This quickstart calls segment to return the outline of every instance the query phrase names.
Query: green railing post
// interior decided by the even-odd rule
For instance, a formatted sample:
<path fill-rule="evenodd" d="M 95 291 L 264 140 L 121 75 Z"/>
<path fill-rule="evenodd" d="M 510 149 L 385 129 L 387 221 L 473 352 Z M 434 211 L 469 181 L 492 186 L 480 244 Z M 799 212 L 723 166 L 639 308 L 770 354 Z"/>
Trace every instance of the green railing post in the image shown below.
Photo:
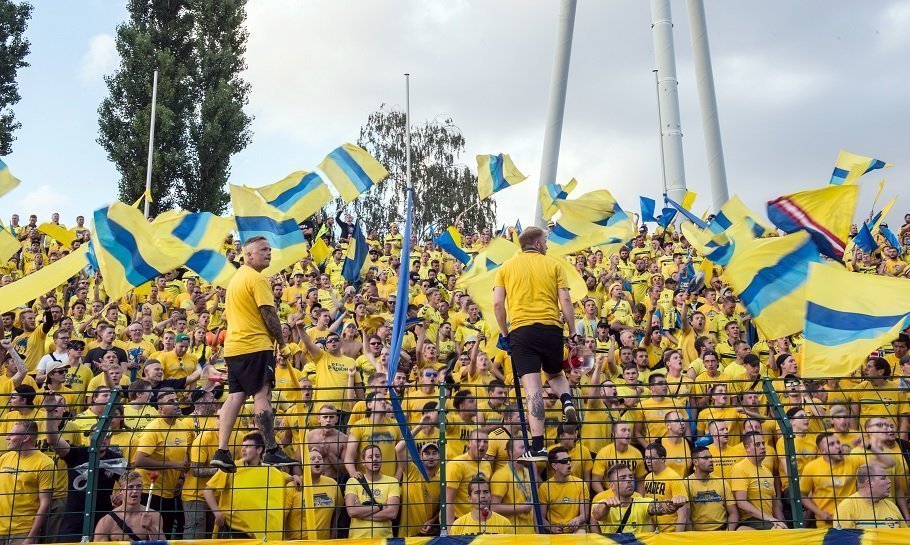
<path fill-rule="evenodd" d="M 118 404 L 122 391 L 119 387 L 111 390 L 109 400 L 105 406 L 91 437 L 88 452 L 89 456 L 86 477 L 87 477 L 85 490 L 86 494 L 85 511 L 83 521 L 82 543 L 88 543 L 91 539 L 94 531 L 93 520 L 96 508 L 97 492 L 97 474 L 100 455 L 98 445 L 102 436 L 108 431 L 110 419 L 114 406 Z"/>
<path fill-rule="evenodd" d="M 440 485 L 441 489 L 440 500 L 440 537 L 445 537 L 448 535 L 447 530 L 447 520 L 446 516 L 448 507 L 446 501 L 446 416 L 445 394 L 446 390 L 445 384 L 439 384 L 438 406 L 440 437 L 438 443 L 440 454 Z"/>
<path fill-rule="evenodd" d="M 777 420 L 781 430 L 786 454 L 784 460 L 787 468 L 788 494 L 792 513 L 794 528 L 805 528 L 805 524 L 800 493 L 799 478 L 793 429 L 771 379 L 766 377 L 763 382 L 763 388 L 769 403 L 772 416 Z"/>

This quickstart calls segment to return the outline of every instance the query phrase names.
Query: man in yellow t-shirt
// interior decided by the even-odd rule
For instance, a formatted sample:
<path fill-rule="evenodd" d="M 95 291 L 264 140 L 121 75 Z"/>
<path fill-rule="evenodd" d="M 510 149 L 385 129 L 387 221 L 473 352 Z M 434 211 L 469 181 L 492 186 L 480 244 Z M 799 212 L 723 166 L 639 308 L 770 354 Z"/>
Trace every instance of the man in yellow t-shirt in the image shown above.
<path fill-rule="evenodd" d="M 456 518 L 462 517 L 470 511 L 471 505 L 467 485 L 475 475 L 482 475 L 488 479 L 492 474 L 492 464 L 484 458 L 488 447 L 488 434 L 480 429 L 476 429 L 468 435 L 466 452 L 448 461 L 445 471 L 446 488 L 444 492 L 446 496 L 446 511 L 447 525 L 453 524 Z"/>
<path fill-rule="evenodd" d="M 241 458 L 243 465 L 233 475 L 219 470 L 208 481 L 202 492 L 208 506 L 214 515 L 215 537 L 225 539 L 256 539 L 264 541 L 279 540 L 283 538 L 285 514 L 290 506 L 290 494 L 286 493 L 286 483 L 292 480 L 299 485 L 301 478 L 282 473 L 279 469 L 262 465 L 265 444 L 261 432 L 253 432 L 242 437 Z"/>
<path fill-rule="evenodd" d="M 491 493 L 490 484 L 486 477 L 476 475 L 468 484 L 468 490 L 471 503 L 471 508 L 470 512 L 459 518 L 449 528 L 450 535 L 508 534 L 512 533 L 511 522 L 503 516 L 491 509 Z"/>
<path fill-rule="evenodd" d="M 320 541 L 332 539 L 337 536 L 337 518 L 338 508 L 342 503 L 341 490 L 336 480 L 323 474 L 326 467 L 322 454 L 316 450 L 310 450 L 309 454 L 311 478 L 311 485 L 309 489 L 293 487 L 289 487 L 288 491 L 292 496 L 291 508 L 286 518 L 285 531 L 285 540 L 307 539 L 308 533 L 307 510 L 315 511 L 314 523 L 315 521 L 314 535 L 315 539 Z M 312 494 L 313 507 L 307 507 L 307 501 L 308 494 Z"/>
<path fill-rule="evenodd" d="M 6 438 L 6 452 L 0 456 L 0 537 L 0 541 L 12 543 L 21 543 L 27 540 L 32 543 L 37 542 L 50 509 L 54 487 L 54 475 L 55 465 L 53 460 L 36 448 L 38 425 L 34 420 L 15 422 Z"/>
<path fill-rule="evenodd" d="M 666 465 L 667 451 L 660 442 L 652 442 L 645 450 L 645 462 L 652 471 L 644 478 L 643 495 L 652 499 L 656 502 L 670 502 L 683 505 L 674 514 L 666 515 L 657 516 L 657 528 L 659 532 L 685 531 L 688 522 L 689 510 L 685 504 L 688 500 L 686 487 L 682 478 L 677 472 Z"/>
<path fill-rule="evenodd" d="M 762 465 L 766 452 L 765 440 L 759 432 L 752 431 L 745 433 L 741 443 L 747 455 L 731 468 L 731 486 L 740 515 L 740 524 L 757 530 L 786 529 L 786 524 L 781 520 L 782 516 L 780 500 L 775 497 L 774 476 Z"/>
<path fill-rule="evenodd" d="M 401 496 L 401 488 L 395 477 L 382 474 L 382 455 L 380 449 L 374 445 L 368 445 L 361 450 L 361 464 L 364 469 L 363 474 L 352 476 L 347 482 L 345 488 L 345 503 L 347 512 L 351 519 L 349 535 L 351 539 L 370 537 L 375 538 L 392 538 L 392 522 L 398 515 Z"/>
<path fill-rule="evenodd" d="M 324 404 L 329 403 L 348 411 L 358 396 L 356 386 L 362 384 L 361 374 L 356 372 L 356 363 L 354 359 L 344 355 L 341 349 L 341 338 L 337 333 L 331 332 L 325 337 L 324 349 L 318 344 L 314 342 L 308 332 L 298 328 L 301 339 L 312 362 L 303 368 L 305 374 L 310 368 L 315 374 L 314 383 L 315 389 L 314 393 L 315 411 L 319 411 Z"/>
<path fill-rule="evenodd" d="M 586 515 L 587 505 L 590 498 L 586 483 L 580 479 L 571 475 L 571 468 L 572 460 L 567 449 L 561 445 L 550 449 L 548 456 L 548 471 L 551 476 L 548 480 L 540 485 L 538 495 L 543 523 L 548 529 L 551 534 L 563 534 L 586 533 Z"/>
<path fill-rule="evenodd" d="M 254 412 L 258 429 L 262 432 L 266 447 L 263 463 L 267 465 L 295 465 L 295 461 L 280 450 L 275 440 L 273 411 L 271 407 L 271 385 L 274 381 L 276 363 L 274 349 L 276 341 L 282 357 L 290 356 L 291 352 L 284 339 L 269 280 L 261 273 L 271 264 L 271 246 L 264 236 L 255 236 L 246 240 L 243 246 L 244 262 L 230 281 L 226 294 L 224 318 L 229 323 L 223 352 L 228 371 L 228 395 L 220 411 L 218 449 L 212 458 L 211 465 L 229 473 L 237 470 L 229 449 L 229 442 L 236 419 L 247 398 L 253 397 Z"/>
<path fill-rule="evenodd" d="M 595 492 L 600 493 L 607 489 L 606 475 L 608 470 L 617 463 L 625 463 L 637 481 L 642 479 L 647 473 L 641 451 L 631 446 L 632 426 L 627 422 L 618 420 L 613 422 L 612 427 L 613 442 L 597 452 L 592 470 L 592 488 Z"/>
<path fill-rule="evenodd" d="M 685 504 L 681 496 L 666 502 L 656 502 L 635 492 L 635 480 L 631 471 L 624 463 L 618 463 L 607 469 L 606 476 L 610 488 L 598 494 L 593 498 L 591 506 L 591 521 L 595 531 L 604 534 L 627 533 L 638 534 L 654 531 L 654 517 L 673 514 Z"/>
<path fill-rule="evenodd" d="M 714 471 L 713 457 L 708 447 L 694 447 L 692 456 L 693 464 L 693 473 L 687 478 L 685 483 L 687 495 L 689 499 L 689 529 L 698 531 L 735 530 L 738 519 L 738 511 L 733 494 L 728 484 L 722 479 L 711 475 Z"/>
<path fill-rule="evenodd" d="M 885 468 L 875 463 L 869 463 L 858 468 L 856 475 L 856 482 L 857 492 L 841 501 L 836 510 L 837 516 L 833 523 L 836 528 L 906 528 L 907 524 L 896 504 L 890 499 L 892 483 Z"/>
<path fill-rule="evenodd" d="M 532 477 L 526 464 L 522 464 L 518 462 L 525 451 L 524 441 L 510 437 L 506 442 L 505 450 L 509 453 L 510 458 L 504 465 L 495 471 L 490 479 L 493 510 L 509 519 L 510 533 L 519 534 L 532 534 L 536 533 L 533 508 Z"/>
<path fill-rule="evenodd" d="M 545 231 L 537 227 L 529 227 L 520 234 L 519 241 L 522 251 L 508 260 L 496 270 L 494 285 L 494 313 L 501 334 L 497 346 L 511 354 L 513 371 L 520 381 L 525 393 L 532 447 L 525 455 L 526 461 L 543 461 L 548 457 L 544 443 L 545 431 L 542 371 L 549 386 L 561 401 L 563 418 L 568 431 L 575 431 L 579 419 L 562 366 L 564 357 L 563 318 L 570 332 L 575 332 L 575 317 L 566 277 L 561 265 L 555 260 L 547 257 L 547 236 Z"/>
<path fill-rule="evenodd" d="M 162 514 L 163 524 L 162 530 L 169 539 L 177 539 L 174 532 L 177 516 L 179 482 L 183 474 L 189 467 L 189 450 L 194 437 L 192 430 L 179 420 L 181 415 L 180 407 L 176 393 L 173 389 L 166 387 L 159 390 L 157 399 L 158 413 L 159 417 L 151 422 L 139 436 L 134 452 L 133 464 L 142 475 L 144 490 L 149 490 L 152 483 L 151 472 L 157 472 L 154 490 L 150 493 L 152 508 Z"/>

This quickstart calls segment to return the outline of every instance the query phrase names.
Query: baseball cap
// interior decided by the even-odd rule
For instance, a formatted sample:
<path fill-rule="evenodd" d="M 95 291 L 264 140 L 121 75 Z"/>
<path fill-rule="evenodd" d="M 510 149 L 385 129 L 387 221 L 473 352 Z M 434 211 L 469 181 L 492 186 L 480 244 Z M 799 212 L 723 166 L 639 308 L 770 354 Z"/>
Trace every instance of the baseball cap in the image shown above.
<path fill-rule="evenodd" d="M 432 442 L 423 445 L 420 450 L 421 453 L 429 449 L 434 449 L 438 451 L 436 452 L 439 452 L 439 448 L 437 444 Z"/>
<path fill-rule="evenodd" d="M 85 347 L 85 342 L 81 340 L 77 339 L 73 339 L 67 342 L 67 350 L 83 350 Z"/>
<path fill-rule="evenodd" d="M 175 342 L 189 342 L 189 336 L 186 334 L 181 333 L 181 334 L 176 335 L 175 340 Z"/>

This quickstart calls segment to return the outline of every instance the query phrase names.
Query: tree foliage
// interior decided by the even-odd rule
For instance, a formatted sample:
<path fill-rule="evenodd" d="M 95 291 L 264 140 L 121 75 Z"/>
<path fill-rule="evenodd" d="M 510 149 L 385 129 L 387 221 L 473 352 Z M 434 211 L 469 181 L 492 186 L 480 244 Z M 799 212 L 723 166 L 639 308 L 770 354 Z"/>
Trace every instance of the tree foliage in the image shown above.
<path fill-rule="evenodd" d="M 242 60 L 247 34 L 242 26 L 245 16 L 245 0 L 128 0 L 129 20 L 117 28 L 116 46 L 121 59 L 118 71 L 105 78 L 109 93 L 99 108 L 99 141 L 120 174 L 119 197 L 123 202 L 132 202 L 143 194 L 145 186 L 153 71 L 159 69 L 154 152 L 152 167 L 152 216 L 177 206 L 193 211 L 223 212 L 229 199 L 224 187 L 230 168 L 230 157 L 248 144 L 250 118 L 241 111 L 246 102 L 250 87 L 238 77 L 245 66 Z"/>
<path fill-rule="evenodd" d="M 495 201 L 489 198 L 478 205 L 477 178 L 466 165 L 458 163 L 465 146 L 465 138 L 450 118 L 433 120 L 411 128 L 411 174 L 414 190 L 414 209 L 413 232 L 427 237 L 431 229 L 437 232 L 452 224 L 458 215 L 468 210 L 462 219 L 465 228 L 469 231 L 495 226 Z M 400 110 L 384 106 L 370 115 L 366 124 L 361 128 L 358 144 L 368 151 L 388 169 L 390 176 L 386 181 L 372 188 L 352 204 L 358 218 L 370 230 L 385 231 L 390 223 L 402 220 L 406 198 L 406 114 Z"/>
<path fill-rule="evenodd" d="M 230 198 L 225 189 L 230 172 L 230 158 L 248 145 L 251 138 L 249 127 L 252 119 L 242 109 L 248 102 L 250 85 L 239 77 L 246 67 L 243 57 L 245 52 L 248 33 L 244 27 L 246 0 L 195 0 L 198 67 L 194 75 L 193 85 L 198 113 L 190 122 L 189 133 L 193 155 L 191 159 L 191 174 L 178 200 L 182 208 L 190 210 L 205 210 L 220 214 L 225 210 Z"/>
<path fill-rule="evenodd" d="M 9 155 L 12 151 L 12 143 L 15 139 L 14 132 L 21 127 L 21 123 L 17 122 L 11 107 L 20 101 L 17 79 L 18 69 L 30 66 L 25 60 L 30 50 L 30 42 L 23 37 L 34 7 L 28 3 L 9 0 L 0 0 L 0 156 Z"/>

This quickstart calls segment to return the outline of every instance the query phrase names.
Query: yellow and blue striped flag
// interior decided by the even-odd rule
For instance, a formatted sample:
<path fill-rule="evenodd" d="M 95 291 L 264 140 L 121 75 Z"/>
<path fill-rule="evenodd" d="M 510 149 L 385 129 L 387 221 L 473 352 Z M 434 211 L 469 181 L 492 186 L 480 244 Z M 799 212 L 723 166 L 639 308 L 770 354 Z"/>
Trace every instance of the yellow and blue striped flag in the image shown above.
<path fill-rule="evenodd" d="M 328 203 L 332 201 L 333 197 L 327 184 L 317 173 L 304 171 L 295 171 L 279 181 L 269 185 L 253 189 L 269 204 L 300 221 L 304 221 Z"/>
<path fill-rule="evenodd" d="M 194 250 L 185 264 L 207 282 L 225 287 L 237 270 L 227 259 L 222 250 L 226 237 L 237 227 L 233 216 L 221 217 L 208 212 L 194 213 L 181 210 L 179 211 L 168 211 L 156 217 L 152 224 L 178 239 Z"/>
<path fill-rule="evenodd" d="M 365 150 L 353 144 L 346 143 L 331 152 L 318 166 L 328 177 L 330 181 L 346 204 L 354 200 L 360 195 L 387 177 L 389 173 L 383 165 Z"/>
<path fill-rule="evenodd" d="M 477 155 L 478 189 L 480 200 L 485 199 L 491 195 L 506 188 L 517 184 L 528 178 L 518 170 L 508 154 L 499 154 L 497 155 Z"/>
<path fill-rule="evenodd" d="M 344 279 L 352 283 L 359 283 L 362 276 L 362 270 L 367 258 L 369 248 L 359 223 L 355 227 L 352 238 L 349 242 L 342 269 L 342 275 Z"/>
<path fill-rule="evenodd" d="M 94 212 L 93 245 L 107 294 L 113 300 L 118 299 L 132 289 L 185 264 L 192 251 L 189 247 L 156 230 L 145 218 L 140 211 L 125 204 L 117 202 Z"/>
<path fill-rule="evenodd" d="M 567 200 L 569 193 L 575 189 L 577 185 L 577 180 L 573 177 L 565 186 L 555 183 L 544 185 L 539 190 L 539 197 L 541 204 L 542 214 L 544 221 L 549 221 L 559 210 L 556 202 Z"/>
<path fill-rule="evenodd" d="M 733 195 L 721 208 L 709 224 L 708 229 L 715 233 L 719 233 L 727 229 L 733 225 L 748 218 L 753 222 L 763 228 L 766 233 L 774 232 L 775 230 L 764 222 L 753 212 L 747 207 L 737 195 Z"/>
<path fill-rule="evenodd" d="M 461 246 L 461 236 L 456 227 L 451 226 L 439 236 L 433 240 L 439 247 L 451 255 L 465 266 L 470 260 L 470 256 L 465 252 Z"/>
<path fill-rule="evenodd" d="M 16 236 L 12 234 L 10 230 L 0 225 L 0 264 L 5 264 L 11 257 L 22 249 L 22 245 Z"/>
<path fill-rule="evenodd" d="M 811 265 L 806 290 L 807 306 L 804 329 L 804 354 L 802 374 L 805 378 L 847 376 L 860 367 L 872 352 L 895 339 L 900 331 L 910 325 L 910 280 L 872 275 L 855 274 L 838 267 Z"/>
<path fill-rule="evenodd" d="M 9 192 L 21 183 L 19 179 L 12 175 L 7 165 L 0 159 L 0 196 L 2 196 Z"/>
<path fill-rule="evenodd" d="M 765 339 L 775 339 L 796 333 L 802 329 L 805 321 L 806 301 L 805 288 L 809 264 L 821 261 L 818 249 L 807 232 L 798 232 L 787 236 L 747 241 L 737 244 L 737 249 L 725 272 L 729 283 L 753 318 L 753 322 Z"/>
<path fill-rule="evenodd" d="M 846 185 L 854 183 L 858 178 L 867 173 L 874 170 L 891 167 L 893 165 L 877 159 L 856 154 L 841 150 L 838 155 L 833 173 L 829 181 L 829 185 Z"/>
<path fill-rule="evenodd" d="M 686 239 L 699 254 L 707 260 L 718 265 L 727 266 L 736 252 L 737 242 L 741 244 L 750 240 L 761 237 L 764 231 L 762 227 L 754 223 L 750 218 L 741 221 L 720 233 L 714 233 L 705 229 L 700 229 L 689 223 L 683 223 L 681 229 Z"/>
<path fill-rule="evenodd" d="M 859 193 L 858 185 L 837 186 L 829 186 L 822 188 L 800 192 L 778 198 L 767 203 L 767 213 L 770 220 L 780 229 L 787 233 L 803 230 L 810 234 L 823 255 L 842 261 L 846 247 Z"/>
<path fill-rule="evenodd" d="M 271 264 L 262 274 L 269 275 L 274 274 L 298 262 L 307 255 L 307 243 L 295 219 L 267 203 L 255 192 L 242 186 L 230 185 L 231 198 L 239 237 L 242 244 L 254 236 L 264 236 L 271 246 Z"/>
<path fill-rule="evenodd" d="M 879 249 L 879 247 L 869 227 L 868 223 L 864 222 L 860 227 L 856 235 L 853 237 L 852 242 L 855 246 L 861 249 L 865 253 L 870 254 Z"/>
<path fill-rule="evenodd" d="M 599 247 L 607 256 L 610 249 L 626 243 L 634 237 L 636 232 L 635 224 L 621 208 L 608 190 L 596 190 L 584 194 L 577 199 L 557 201 L 561 214 L 558 220 L 551 228 L 548 236 L 549 252 L 556 256 L 574 253 L 592 247 Z"/>

